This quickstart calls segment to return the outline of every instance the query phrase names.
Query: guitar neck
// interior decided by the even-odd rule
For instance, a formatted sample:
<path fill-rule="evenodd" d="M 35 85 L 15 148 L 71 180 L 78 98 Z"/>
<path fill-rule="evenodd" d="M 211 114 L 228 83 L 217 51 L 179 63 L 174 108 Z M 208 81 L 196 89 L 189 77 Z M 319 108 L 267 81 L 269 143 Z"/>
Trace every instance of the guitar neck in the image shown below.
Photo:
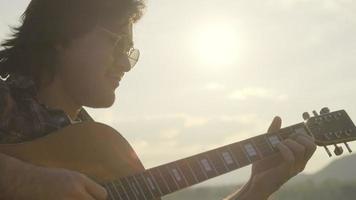
<path fill-rule="evenodd" d="M 304 123 L 301 123 L 278 130 L 278 133 L 274 133 L 264 134 L 202 153 L 149 169 L 145 171 L 110 182 L 103 184 L 108 191 L 110 200 L 148 200 L 155 199 L 193 185 L 200 183 L 204 181 L 248 165 L 254 162 L 274 154 L 278 151 L 275 147 L 278 143 L 294 133 L 299 133 L 310 134 Z"/>

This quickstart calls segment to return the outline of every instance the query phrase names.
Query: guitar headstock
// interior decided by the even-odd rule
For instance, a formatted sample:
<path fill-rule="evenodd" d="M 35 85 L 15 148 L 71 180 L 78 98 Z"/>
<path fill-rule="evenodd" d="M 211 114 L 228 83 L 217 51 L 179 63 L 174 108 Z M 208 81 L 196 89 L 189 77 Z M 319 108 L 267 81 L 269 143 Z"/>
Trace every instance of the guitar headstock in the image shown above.
<path fill-rule="evenodd" d="M 349 152 L 353 152 L 347 143 L 348 142 L 356 140 L 356 128 L 354 124 L 349 116 L 345 110 L 341 110 L 333 112 L 330 112 L 328 108 L 323 108 L 318 115 L 317 111 L 313 111 L 314 116 L 312 118 L 307 112 L 303 114 L 303 116 L 306 125 L 315 139 L 315 143 L 319 146 L 323 146 L 331 158 L 332 155 L 327 147 L 329 145 L 335 146 L 334 152 L 336 156 L 343 154 L 343 148 L 337 144 L 344 143 Z"/>

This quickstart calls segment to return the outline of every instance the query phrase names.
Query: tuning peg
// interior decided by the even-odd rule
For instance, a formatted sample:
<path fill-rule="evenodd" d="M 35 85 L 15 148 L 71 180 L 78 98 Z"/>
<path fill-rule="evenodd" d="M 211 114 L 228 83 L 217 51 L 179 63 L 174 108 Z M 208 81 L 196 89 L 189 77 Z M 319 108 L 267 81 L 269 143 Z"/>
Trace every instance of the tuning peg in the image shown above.
<path fill-rule="evenodd" d="M 311 118 L 310 117 L 310 116 L 308 112 L 304 112 L 302 116 L 305 121 L 306 121 Z"/>
<path fill-rule="evenodd" d="M 352 154 L 352 150 L 349 145 L 345 142 L 346 143 L 344 143 L 346 147 L 350 154 L 351 152 Z"/>
<path fill-rule="evenodd" d="M 344 132 L 346 136 L 351 136 L 352 135 L 352 131 L 354 130 L 351 129 L 349 129 Z"/>
<path fill-rule="evenodd" d="M 324 146 L 324 148 L 326 151 L 329 157 L 332 157 L 332 155 L 330 151 L 327 146 Z"/>
<path fill-rule="evenodd" d="M 313 114 L 315 117 L 319 116 L 319 115 L 314 109 Z"/>
<path fill-rule="evenodd" d="M 336 156 L 339 156 L 343 154 L 343 148 L 341 146 L 337 146 L 335 143 L 334 147 L 335 146 L 334 152 Z"/>
<path fill-rule="evenodd" d="M 325 107 L 321 109 L 320 114 L 321 115 L 330 113 L 330 109 L 327 107 Z"/>

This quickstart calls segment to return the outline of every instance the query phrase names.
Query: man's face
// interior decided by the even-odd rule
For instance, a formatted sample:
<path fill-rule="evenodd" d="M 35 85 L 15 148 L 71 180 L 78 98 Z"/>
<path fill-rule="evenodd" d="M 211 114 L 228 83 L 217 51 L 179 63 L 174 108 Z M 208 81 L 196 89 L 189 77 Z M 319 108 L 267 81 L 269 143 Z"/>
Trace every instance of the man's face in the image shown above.
<path fill-rule="evenodd" d="M 110 107 L 115 102 L 115 90 L 118 86 L 118 83 L 126 72 L 130 70 L 130 66 L 127 57 L 122 55 L 119 58 L 113 55 L 115 45 L 118 35 L 128 35 L 125 43 L 132 43 L 132 24 L 130 23 L 120 27 L 119 26 L 115 27 L 96 27 L 92 30 L 81 37 L 72 41 L 68 47 L 62 48 L 60 50 L 60 58 L 58 70 L 55 78 L 59 78 L 68 94 L 80 105 L 96 108 Z"/>

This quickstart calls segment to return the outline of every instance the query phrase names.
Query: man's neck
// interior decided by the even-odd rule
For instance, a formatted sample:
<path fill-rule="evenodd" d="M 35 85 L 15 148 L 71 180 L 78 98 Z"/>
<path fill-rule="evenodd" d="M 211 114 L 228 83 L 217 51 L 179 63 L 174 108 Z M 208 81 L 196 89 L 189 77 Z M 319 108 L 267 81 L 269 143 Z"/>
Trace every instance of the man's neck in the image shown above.
<path fill-rule="evenodd" d="M 37 96 L 37 99 L 39 102 L 44 104 L 51 108 L 56 109 L 60 109 L 64 111 L 68 116 L 71 120 L 75 120 L 82 106 L 76 103 L 72 97 L 68 94 L 62 84 L 58 80 L 54 79 L 50 84 L 39 88 Z"/>

